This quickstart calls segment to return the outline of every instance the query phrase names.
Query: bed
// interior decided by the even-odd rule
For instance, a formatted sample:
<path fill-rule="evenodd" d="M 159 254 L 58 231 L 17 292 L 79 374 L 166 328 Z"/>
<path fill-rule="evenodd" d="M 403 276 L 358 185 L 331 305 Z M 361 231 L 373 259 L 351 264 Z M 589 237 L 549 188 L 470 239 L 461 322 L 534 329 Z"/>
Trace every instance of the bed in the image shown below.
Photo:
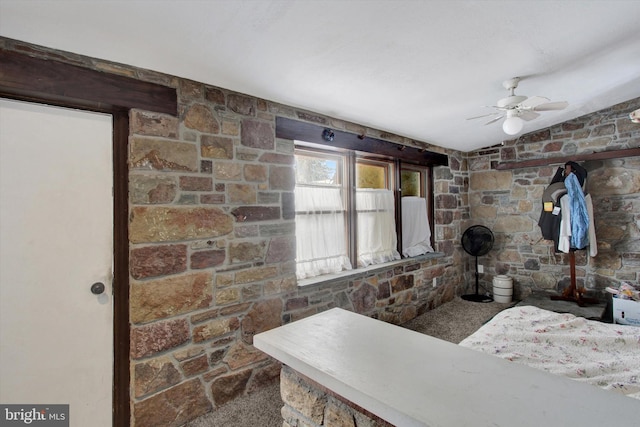
<path fill-rule="evenodd" d="M 586 382 L 640 400 L 640 327 L 604 323 L 564 313 L 562 314 L 531 306 L 517 306 L 502 311 L 473 334 L 460 342 L 461 346 L 491 354 L 512 361 L 576 380 Z"/>

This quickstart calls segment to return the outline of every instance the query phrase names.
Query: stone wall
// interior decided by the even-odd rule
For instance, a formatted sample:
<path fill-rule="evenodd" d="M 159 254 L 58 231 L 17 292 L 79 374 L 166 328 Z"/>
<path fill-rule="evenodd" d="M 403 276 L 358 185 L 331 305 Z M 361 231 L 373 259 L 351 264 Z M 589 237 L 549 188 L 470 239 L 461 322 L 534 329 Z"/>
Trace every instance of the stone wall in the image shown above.
<path fill-rule="evenodd" d="M 252 346 L 252 335 L 333 307 L 340 307 L 393 323 L 407 322 L 419 313 L 452 299 L 458 293 L 463 271 L 451 260 L 455 253 L 453 240 L 442 240 L 435 246 L 446 254 L 444 258 L 411 261 L 389 268 L 378 269 L 330 283 L 298 287 L 295 277 L 295 249 L 293 141 L 275 139 L 275 117 L 279 115 L 330 125 L 333 129 L 349 129 L 357 126 L 192 81 L 175 80 L 179 95 L 179 118 L 133 111 L 130 144 L 130 228 L 133 415 L 136 426 L 178 425 L 278 378 L 280 365 Z M 437 208 L 438 223 L 455 224 L 459 219 L 457 197 L 445 196 L 452 200 Z M 453 179 L 447 168 L 438 168 L 438 183 Z"/>
<path fill-rule="evenodd" d="M 393 425 L 363 409 L 288 367 L 283 365 L 282 373 L 280 377 L 280 390 L 283 403 L 282 414 L 284 419 L 283 427 L 384 427 L 393 427 Z"/>
<path fill-rule="evenodd" d="M 160 73 L 0 38 L 0 47 L 40 57 L 177 88 L 179 109 L 177 117 L 134 110 L 130 116 L 129 159 L 129 229 L 131 348 L 131 386 L 132 426 L 180 425 L 278 378 L 281 366 L 252 346 L 252 335 L 336 306 L 394 323 L 402 323 L 463 293 L 465 268 L 459 243 L 460 228 L 468 216 L 466 165 L 460 153 L 452 153 L 452 166 L 435 168 L 435 249 L 444 253 L 441 258 L 406 261 L 392 267 L 372 270 L 341 281 L 298 288 L 295 277 L 295 250 L 293 142 L 275 138 L 275 119 L 277 115 L 324 125 L 337 129 L 441 152 L 445 151 L 427 144 L 257 98 Z"/>
<path fill-rule="evenodd" d="M 479 261 L 486 266 L 482 280 L 489 290 L 494 274 L 506 274 L 514 278 L 514 298 L 522 298 L 534 291 L 546 291 L 556 293 L 568 285 L 570 280 L 568 255 L 555 252 L 552 241 L 543 240 L 538 225 L 542 204 L 542 193 L 549 184 L 557 168 L 565 164 L 550 159 L 589 153 L 640 147 L 640 125 L 632 123 L 627 116 L 630 112 L 640 107 L 640 98 L 594 113 L 507 142 L 503 145 L 469 153 L 471 218 L 476 222 L 487 226 L 494 231 L 496 243 L 492 252 Z M 588 189 L 593 199 L 598 255 L 592 259 L 583 251 L 576 251 L 577 285 L 585 287 L 601 299 L 604 287 L 617 284 L 622 281 L 639 282 L 640 267 L 640 157 L 629 157 L 604 160 L 579 162 L 588 170 Z M 508 170 L 495 170 L 496 163 L 550 158 L 549 165 Z"/>

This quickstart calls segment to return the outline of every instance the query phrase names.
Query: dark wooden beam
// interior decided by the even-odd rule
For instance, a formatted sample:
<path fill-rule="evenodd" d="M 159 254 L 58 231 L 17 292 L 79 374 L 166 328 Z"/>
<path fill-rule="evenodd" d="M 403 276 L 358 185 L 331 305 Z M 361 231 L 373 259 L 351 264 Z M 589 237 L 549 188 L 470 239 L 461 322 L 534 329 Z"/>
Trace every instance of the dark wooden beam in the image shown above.
<path fill-rule="evenodd" d="M 630 148 L 628 149 L 605 151 L 587 154 L 580 154 L 568 156 L 552 157 L 548 158 L 528 160 L 513 162 L 503 162 L 496 165 L 494 169 L 501 170 L 508 170 L 544 166 L 559 164 L 564 164 L 569 161 L 579 161 L 600 160 L 630 157 L 640 156 L 640 148 Z"/>
<path fill-rule="evenodd" d="M 282 117 L 276 117 L 276 136 L 283 139 L 298 140 L 339 148 L 377 154 L 399 159 L 405 162 L 425 166 L 448 166 L 448 155 L 429 151 L 413 147 L 332 129 L 327 126 L 323 126 Z M 324 129 L 330 129 L 334 135 L 333 141 L 326 141 L 323 137 Z"/>
<path fill-rule="evenodd" d="M 177 96 L 176 89 L 123 76 L 93 70 L 52 60 L 42 59 L 15 52 L 2 49 L 0 53 L 0 96 L 27 101 L 46 101 L 50 104 L 110 113 L 119 110 L 128 110 L 134 108 L 177 116 Z"/>
<path fill-rule="evenodd" d="M 114 303 L 113 310 L 114 376 L 113 399 L 113 426 L 125 426 L 130 424 L 131 415 L 130 394 L 130 325 L 129 310 L 130 306 L 129 285 L 129 264 L 128 203 L 128 154 L 129 116 L 128 111 L 113 112 L 113 130 L 114 208 L 113 218 L 114 222 L 114 256 L 113 263 L 114 273 L 112 286 Z"/>

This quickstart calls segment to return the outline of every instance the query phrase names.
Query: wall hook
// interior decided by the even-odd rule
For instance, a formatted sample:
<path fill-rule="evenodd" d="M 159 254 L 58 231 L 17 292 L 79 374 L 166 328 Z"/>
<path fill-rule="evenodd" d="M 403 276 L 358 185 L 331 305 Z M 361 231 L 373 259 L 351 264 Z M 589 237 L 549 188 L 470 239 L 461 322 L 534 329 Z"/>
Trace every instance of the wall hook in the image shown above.
<path fill-rule="evenodd" d="M 334 132 L 330 129 L 325 129 L 322 134 L 322 138 L 326 141 L 332 142 L 333 141 L 334 141 L 335 136 Z"/>

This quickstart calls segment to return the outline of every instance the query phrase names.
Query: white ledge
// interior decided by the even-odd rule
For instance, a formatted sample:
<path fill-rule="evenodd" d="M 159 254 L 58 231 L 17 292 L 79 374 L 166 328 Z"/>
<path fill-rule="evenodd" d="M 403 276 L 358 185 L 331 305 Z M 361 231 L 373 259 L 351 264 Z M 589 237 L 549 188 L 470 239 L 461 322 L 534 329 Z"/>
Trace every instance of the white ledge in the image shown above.
<path fill-rule="evenodd" d="M 254 336 L 254 345 L 279 361 L 377 416 L 397 426 L 407 427 L 420 426 L 485 426 L 524 427 L 586 425 L 627 425 L 634 419 L 640 419 L 640 403 L 634 399 L 584 383 L 558 376 L 463 347 L 400 327 L 340 309 L 335 308 Z"/>

